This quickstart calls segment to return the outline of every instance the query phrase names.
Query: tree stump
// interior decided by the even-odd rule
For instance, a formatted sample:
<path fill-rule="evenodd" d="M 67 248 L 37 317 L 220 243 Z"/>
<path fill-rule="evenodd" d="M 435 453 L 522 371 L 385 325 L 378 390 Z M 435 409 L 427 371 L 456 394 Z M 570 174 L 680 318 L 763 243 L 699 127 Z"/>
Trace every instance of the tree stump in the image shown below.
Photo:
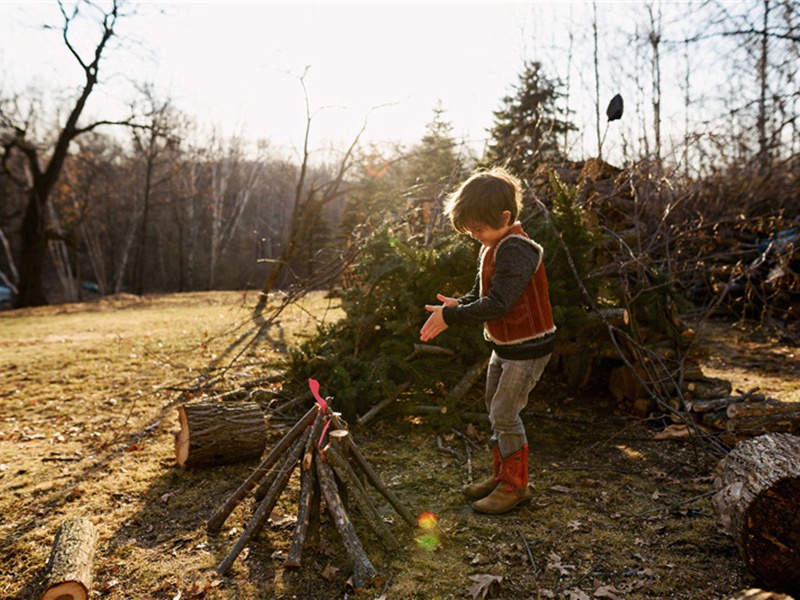
<path fill-rule="evenodd" d="M 238 403 L 202 402 L 183 405 L 177 408 L 181 430 L 175 434 L 175 449 L 177 464 L 184 468 L 221 464 L 259 458 L 263 453 L 267 438 L 267 429 L 263 412 L 257 403 L 248 402 Z"/>
<path fill-rule="evenodd" d="M 768 591 L 756 588 L 750 588 L 752 589 L 743 590 L 726 599 L 729 600 L 794 600 L 793 597 L 782 593 Z"/>
<path fill-rule="evenodd" d="M 92 585 L 93 575 L 93 562 L 97 532 L 91 521 L 83 517 L 75 517 L 66 520 L 59 528 L 54 540 L 53 547 L 47 565 L 43 593 L 39 600 L 87 600 Z"/>
<path fill-rule="evenodd" d="M 740 443 L 719 463 L 715 486 L 717 490 L 713 503 L 725 529 L 735 540 L 748 570 L 770 587 L 795 593 L 800 589 L 800 438 L 784 433 L 770 433 Z"/>

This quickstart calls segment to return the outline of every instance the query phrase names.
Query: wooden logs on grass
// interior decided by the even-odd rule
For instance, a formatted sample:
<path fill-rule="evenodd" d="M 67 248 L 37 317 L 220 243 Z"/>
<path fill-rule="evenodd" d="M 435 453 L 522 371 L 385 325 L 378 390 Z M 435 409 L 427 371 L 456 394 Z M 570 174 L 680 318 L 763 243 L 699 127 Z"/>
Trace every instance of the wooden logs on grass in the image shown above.
<path fill-rule="evenodd" d="M 309 410 L 271 450 L 254 471 L 212 516 L 207 523 L 207 528 L 210 533 L 216 533 L 220 531 L 224 523 L 234 509 L 258 484 L 269 472 L 281 456 L 315 419 L 320 408 L 316 405 Z"/>
<path fill-rule="evenodd" d="M 68 519 L 59 527 L 47 565 L 43 592 L 39 600 L 88 600 L 92 585 L 93 575 L 93 563 L 97 533 L 96 529 L 89 519 L 82 517 L 74 517 Z"/>
<path fill-rule="evenodd" d="M 800 589 L 800 438 L 784 433 L 768 433 L 740 443 L 719 463 L 715 486 L 717 492 L 713 498 L 713 504 L 725 530 L 734 538 L 748 570 L 769 586 L 785 591 L 796 592 Z"/>
<path fill-rule="evenodd" d="M 416 524 L 413 517 L 370 466 L 347 430 L 347 424 L 318 397 L 318 403 L 291 429 L 247 479 L 212 517 L 207 525 L 210 533 L 218 532 L 235 507 L 255 488 L 256 507 L 249 522 L 236 542 L 217 567 L 219 574 L 227 574 L 237 557 L 262 529 L 297 465 L 301 465 L 300 486 L 297 519 L 285 567 L 301 567 L 303 547 L 318 537 L 320 499 L 325 501 L 353 568 L 352 585 L 356 590 L 380 583 L 382 578 L 366 554 L 342 498 L 348 495 L 386 549 L 395 550 L 401 546 L 376 509 L 355 470 L 361 471 L 369 483 L 384 496 L 412 529 Z"/>
<path fill-rule="evenodd" d="M 175 434 L 175 450 L 177 464 L 184 468 L 222 464 L 259 458 L 263 453 L 267 437 L 267 430 L 263 412 L 257 403 L 249 402 L 234 403 L 220 402 L 199 402 L 182 405 L 178 407 L 180 431 Z"/>

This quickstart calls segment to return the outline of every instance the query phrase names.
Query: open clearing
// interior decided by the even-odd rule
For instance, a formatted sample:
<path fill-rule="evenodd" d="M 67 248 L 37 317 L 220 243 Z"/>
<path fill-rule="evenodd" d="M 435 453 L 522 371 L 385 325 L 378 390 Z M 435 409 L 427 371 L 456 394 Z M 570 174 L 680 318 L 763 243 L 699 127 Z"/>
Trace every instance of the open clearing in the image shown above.
<path fill-rule="evenodd" d="M 175 466 L 173 442 L 180 395 L 169 388 L 183 386 L 242 334 L 254 296 L 214 292 L 140 298 L 120 296 L 100 302 L 0 312 L 0 597 L 21 600 L 34 597 L 57 528 L 67 515 L 87 515 L 99 529 L 93 597 L 113 599 L 260 598 L 346 598 L 349 569 L 343 548 L 332 526 L 323 519 L 321 545 L 306 552 L 301 570 L 284 570 L 282 562 L 290 543 L 298 482 L 295 474 L 267 526 L 223 578 L 214 571 L 249 518 L 249 501 L 238 507 L 219 536 L 208 536 L 204 525 L 209 516 L 250 473 L 254 463 L 186 471 Z M 487 431 L 480 425 L 463 428 L 480 451 L 451 431 L 438 431 L 419 417 L 385 419 L 367 428 L 350 425 L 353 435 L 374 467 L 415 515 L 429 510 L 439 518 L 438 540 L 432 545 L 417 543 L 416 532 L 403 532 L 399 518 L 391 526 L 406 544 L 401 552 L 388 556 L 356 517 L 355 523 L 372 561 L 389 579 L 384 587 L 363 592 L 365 598 L 472 598 L 483 594 L 495 598 L 721 598 L 757 583 L 744 570 L 733 541 L 721 531 L 708 499 L 716 459 L 689 439 L 656 439 L 659 424 L 617 413 L 607 393 L 589 387 L 571 397 L 557 380 L 546 373 L 525 414 L 531 447 L 534 502 L 501 518 L 474 514 L 458 491 L 471 475 L 482 478 L 488 468 Z M 758 388 L 784 400 L 800 401 L 800 377 L 796 349 L 742 327 L 714 321 L 701 334 L 707 374 L 730 379 L 736 389 Z M 240 360 L 236 376 L 250 378 L 283 372 L 287 346 L 312 333 L 316 322 L 340 317 L 334 301 L 317 294 L 286 310 L 263 344 Z M 280 439 L 293 421 L 270 416 L 270 444 Z M 481 411 L 480 389 L 474 389 L 467 410 Z M 387 520 L 396 515 L 379 501 Z"/>

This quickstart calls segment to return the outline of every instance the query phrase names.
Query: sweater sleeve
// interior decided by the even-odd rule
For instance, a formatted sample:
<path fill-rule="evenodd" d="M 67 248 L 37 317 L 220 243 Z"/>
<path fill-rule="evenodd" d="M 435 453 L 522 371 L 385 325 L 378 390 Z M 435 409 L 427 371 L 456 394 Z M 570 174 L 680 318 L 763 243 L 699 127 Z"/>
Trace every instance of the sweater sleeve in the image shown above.
<path fill-rule="evenodd" d="M 455 307 L 444 307 L 442 315 L 448 326 L 464 322 L 484 322 L 501 317 L 516 303 L 537 268 L 539 261 L 539 254 L 535 248 L 525 241 L 513 239 L 509 239 L 498 248 L 495 260 L 495 272 L 492 279 L 491 290 L 487 296 L 477 296 L 471 302 L 461 303 Z M 475 285 L 479 291 L 480 273 Z"/>

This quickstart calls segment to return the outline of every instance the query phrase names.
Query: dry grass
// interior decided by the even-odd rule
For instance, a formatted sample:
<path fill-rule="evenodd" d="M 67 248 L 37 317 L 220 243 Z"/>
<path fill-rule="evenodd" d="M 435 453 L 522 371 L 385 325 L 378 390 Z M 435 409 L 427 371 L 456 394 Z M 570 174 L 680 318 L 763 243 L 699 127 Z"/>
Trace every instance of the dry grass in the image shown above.
<path fill-rule="evenodd" d="M 276 509 L 275 520 L 236 562 L 229 576 L 219 577 L 214 570 L 248 520 L 248 502 L 236 510 L 218 537 L 206 534 L 205 520 L 253 469 L 251 463 L 185 472 L 175 466 L 172 433 L 178 428 L 174 406 L 180 396 L 167 387 L 186 383 L 242 334 L 252 300 L 230 292 L 132 299 L 0 313 L 0 393 L 3 409 L 0 424 L 0 597 L 21 600 L 34 596 L 56 529 L 67 515 L 85 514 L 99 527 L 94 598 L 193 598 L 345 598 L 349 566 L 331 524 L 323 522 L 321 546 L 306 553 L 303 569 L 288 572 L 281 563 L 291 541 L 291 523 L 276 517 L 294 515 L 297 482 L 293 480 Z M 461 455 L 459 459 L 438 449 L 435 430 L 421 418 L 386 419 L 367 429 L 354 427 L 352 432 L 370 461 L 413 512 L 433 511 L 439 518 L 438 543 L 430 549 L 414 542 L 419 532 L 403 532 L 399 517 L 392 526 L 406 543 L 403 551 L 388 556 L 355 519 L 371 559 L 390 578 L 385 588 L 363 592 L 366 598 L 472 598 L 473 575 L 499 577 L 488 594 L 495 598 L 719 598 L 756 583 L 744 572 L 733 542 L 721 532 L 706 495 L 711 489 L 709 474 L 716 460 L 685 440 L 657 441 L 647 424 L 616 413 L 607 398 L 591 388 L 571 399 L 557 382 L 550 380 L 537 389 L 526 417 L 533 456 L 534 503 L 504 517 L 475 515 L 457 491 L 471 476 L 482 476 L 489 461 L 484 427 L 465 428 L 480 451 L 450 433 L 441 442 Z M 235 377 L 250 378 L 283 371 L 285 346 L 313 330 L 312 314 L 331 319 L 339 314 L 329 301 L 319 295 L 286 312 L 264 342 L 241 359 Z M 272 421 L 270 442 L 278 441 L 290 423 Z M 481 410 L 476 389 L 469 410 Z M 397 515 L 378 502 L 387 519 Z"/>

